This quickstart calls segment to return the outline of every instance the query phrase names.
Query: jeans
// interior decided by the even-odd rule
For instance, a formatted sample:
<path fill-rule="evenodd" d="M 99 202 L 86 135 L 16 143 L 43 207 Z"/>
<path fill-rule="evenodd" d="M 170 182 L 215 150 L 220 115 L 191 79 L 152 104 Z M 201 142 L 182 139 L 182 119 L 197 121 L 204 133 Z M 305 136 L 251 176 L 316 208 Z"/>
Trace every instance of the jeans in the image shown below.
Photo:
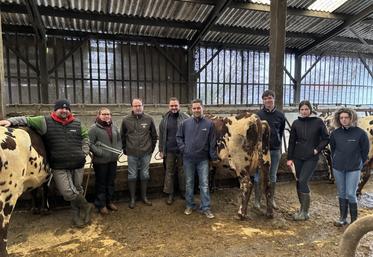
<path fill-rule="evenodd" d="M 117 165 L 117 161 L 108 163 L 100 164 L 92 164 L 95 172 L 95 187 L 96 195 L 94 203 L 96 207 L 100 209 L 104 207 L 112 201 L 114 192 L 114 183 L 116 175 Z"/>
<path fill-rule="evenodd" d="M 168 194 L 173 194 L 174 192 L 174 185 L 175 175 L 176 173 L 178 177 L 178 181 L 179 191 L 183 193 L 184 195 L 185 187 L 185 179 L 183 167 L 183 162 L 181 154 L 173 153 L 167 153 L 166 157 L 165 155 L 166 171 L 164 185 L 164 189 L 163 191 Z"/>
<path fill-rule="evenodd" d="M 351 171 L 345 172 L 334 169 L 333 168 L 333 173 L 334 175 L 338 193 L 339 198 L 344 199 L 348 199 L 350 204 L 351 203 L 357 203 L 357 199 L 356 194 L 358 186 L 360 179 L 360 170 Z"/>
<path fill-rule="evenodd" d="M 272 150 L 270 151 L 271 165 L 269 171 L 269 176 L 270 182 L 274 182 L 274 184 L 277 180 L 277 173 L 279 164 L 281 157 L 281 150 Z M 257 183 L 259 182 L 260 175 L 258 169 L 257 171 L 254 178 L 254 182 Z"/>
<path fill-rule="evenodd" d="M 128 179 L 129 181 L 133 181 L 137 180 L 137 175 L 139 171 L 140 176 L 140 180 L 149 180 L 150 176 L 149 175 L 149 166 L 151 158 L 151 154 L 148 154 L 140 157 L 132 156 L 128 156 Z"/>
<path fill-rule="evenodd" d="M 318 160 L 318 156 L 314 156 L 313 158 L 306 160 L 295 159 L 294 162 L 296 172 L 296 176 L 298 180 L 297 183 L 297 191 L 298 191 L 302 193 L 310 193 L 310 190 L 308 184 L 312 176 L 317 165 Z"/>
<path fill-rule="evenodd" d="M 184 159 L 183 162 L 184 169 L 186 182 L 186 192 L 185 196 L 186 202 L 186 207 L 195 209 L 196 206 L 194 202 L 194 184 L 195 172 L 197 172 L 199 180 L 199 186 L 201 199 L 200 210 L 204 212 L 210 209 L 210 197 L 208 180 L 209 170 L 209 164 L 208 160 L 199 161 L 195 161 L 187 159 Z"/>
<path fill-rule="evenodd" d="M 84 172 L 84 168 L 80 168 L 82 169 L 68 170 L 60 170 L 56 169 L 52 170 L 54 180 L 57 188 L 60 193 L 66 201 L 71 201 L 75 199 L 79 194 L 83 193 L 83 189 L 82 185 Z"/>

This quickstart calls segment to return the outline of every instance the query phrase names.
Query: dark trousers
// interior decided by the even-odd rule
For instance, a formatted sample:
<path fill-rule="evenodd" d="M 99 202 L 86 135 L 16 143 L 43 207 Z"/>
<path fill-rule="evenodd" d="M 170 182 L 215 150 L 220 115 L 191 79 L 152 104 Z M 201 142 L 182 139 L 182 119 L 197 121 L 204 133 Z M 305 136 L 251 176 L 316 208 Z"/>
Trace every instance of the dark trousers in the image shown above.
<path fill-rule="evenodd" d="M 294 162 L 295 167 L 296 171 L 296 176 L 298 180 L 297 183 L 297 191 L 301 192 L 302 193 L 309 193 L 310 191 L 309 187 L 308 185 L 311 178 L 317 165 L 318 160 L 318 156 L 314 156 L 313 158 L 307 160 L 303 160 L 295 159 Z"/>
<path fill-rule="evenodd" d="M 92 164 L 95 172 L 95 185 L 96 195 L 94 203 L 97 208 L 102 208 L 112 201 L 114 192 L 114 183 L 116 175 L 117 166 L 117 162 L 112 162 L 104 164 Z"/>
<path fill-rule="evenodd" d="M 164 161 L 166 162 L 166 171 L 164 185 L 164 192 L 169 194 L 173 194 L 174 192 L 174 188 L 175 174 L 178 174 L 177 175 L 179 190 L 183 194 L 185 191 L 185 179 L 183 167 L 183 162 L 181 154 L 171 153 L 167 153 L 167 154 Z"/>

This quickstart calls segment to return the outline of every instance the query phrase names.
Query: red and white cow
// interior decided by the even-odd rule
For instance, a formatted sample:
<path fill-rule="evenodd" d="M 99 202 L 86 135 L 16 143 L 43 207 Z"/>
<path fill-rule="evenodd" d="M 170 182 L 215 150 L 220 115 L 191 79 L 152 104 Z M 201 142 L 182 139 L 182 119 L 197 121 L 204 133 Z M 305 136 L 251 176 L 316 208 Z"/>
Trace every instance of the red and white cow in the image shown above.
<path fill-rule="evenodd" d="M 247 208 L 253 185 L 250 177 L 254 175 L 259 168 L 261 180 L 261 185 L 265 190 L 267 201 L 267 217 L 273 217 L 273 208 L 271 198 L 273 195 L 270 189 L 270 185 L 268 177 L 270 164 L 269 141 L 269 124 L 265 121 L 261 121 L 259 117 L 255 114 L 244 112 L 236 116 L 226 117 L 220 117 L 212 116 L 208 117 L 213 121 L 217 133 L 218 149 L 218 157 L 223 162 L 227 162 L 230 168 L 234 170 L 240 182 L 241 196 L 241 203 L 238 212 L 238 216 L 242 219 L 247 218 Z"/>
<path fill-rule="evenodd" d="M 41 137 L 37 134 L 29 129 L 19 129 L 7 128 L 0 126 L 0 227 L 0 257 L 8 256 L 6 247 L 7 245 L 7 235 L 9 222 L 14 208 L 18 199 L 24 191 L 38 187 L 48 179 L 49 175 L 48 170 L 48 166 L 46 162 L 46 152 Z"/>

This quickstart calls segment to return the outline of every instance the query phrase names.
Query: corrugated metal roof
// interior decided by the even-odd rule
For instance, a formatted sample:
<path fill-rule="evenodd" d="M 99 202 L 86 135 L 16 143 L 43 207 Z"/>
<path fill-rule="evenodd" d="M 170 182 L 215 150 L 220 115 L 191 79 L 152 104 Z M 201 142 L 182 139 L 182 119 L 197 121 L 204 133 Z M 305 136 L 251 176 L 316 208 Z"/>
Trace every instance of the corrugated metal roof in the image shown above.
<path fill-rule="evenodd" d="M 69 9 L 92 12 L 96 15 L 100 13 L 128 16 L 132 18 L 149 18 L 157 20 L 176 22 L 193 22 L 202 26 L 214 8 L 214 6 L 196 1 L 159 0 L 38 0 L 37 5 L 48 7 Z M 220 16 L 214 24 L 219 25 L 224 25 L 224 31 L 217 31 L 216 28 L 203 36 L 203 41 L 233 44 L 268 46 L 270 25 L 270 13 L 265 11 L 248 10 L 244 8 L 238 8 L 228 7 Z M 46 28 L 89 32 L 96 33 L 121 34 L 139 36 L 160 37 L 170 39 L 179 39 L 190 40 L 197 34 L 195 28 L 169 27 L 162 27 L 158 25 L 152 25 L 127 24 L 116 22 L 57 17 L 42 15 L 42 19 Z M 314 41 L 309 35 L 317 35 L 321 37 L 341 25 L 344 21 L 340 19 L 324 18 L 287 14 L 286 31 L 300 33 L 295 37 L 286 37 L 286 48 L 302 49 Z M 333 13 L 355 15 L 373 4 L 373 0 L 349 0 Z M 2 13 L 2 20 L 3 24 L 22 25 L 31 25 L 27 15 L 20 13 Z M 373 40 L 373 23 L 360 23 L 352 26 L 353 30 L 360 36 L 368 40 Z M 345 46 L 347 51 L 363 48 L 368 49 L 364 44 L 334 42 L 324 44 L 330 49 Z M 315 0 L 288 0 L 286 4 L 290 7 L 305 11 Z M 356 35 L 348 30 L 343 30 L 339 36 L 357 39 Z M 0 0 L 1 3 L 13 3 L 24 6 L 24 0 Z M 236 33 L 240 28 L 260 31 L 254 35 L 244 32 Z M 253 1 L 246 0 L 241 2 L 249 3 Z M 229 32 L 229 26 L 235 31 Z M 304 37 L 298 36 L 303 33 Z M 373 19 L 373 14 L 369 17 Z"/>

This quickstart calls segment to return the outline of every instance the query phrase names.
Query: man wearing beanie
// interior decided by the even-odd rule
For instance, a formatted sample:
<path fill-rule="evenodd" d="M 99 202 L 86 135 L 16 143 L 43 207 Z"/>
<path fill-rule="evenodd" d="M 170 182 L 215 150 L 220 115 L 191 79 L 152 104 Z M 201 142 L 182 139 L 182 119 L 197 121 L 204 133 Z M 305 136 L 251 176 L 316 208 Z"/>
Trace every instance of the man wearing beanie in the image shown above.
<path fill-rule="evenodd" d="M 73 222 L 74 226 L 81 228 L 90 222 L 91 214 L 93 206 L 87 202 L 83 194 L 83 189 L 82 185 L 84 170 L 85 158 L 89 151 L 89 142 L 87 129 L 83 128 L 80 121 L 72 115 L 69 100 L 56 100 L 54 110 L 50 115 L 27 117 L 23 116 L 19 117 L 13 117 L 6 120 L 1 120 L 0 125 L 5 127 L 12 126 L 29 126 L 38 132 L 42 137 L 47 150 L 47 156 L 49 165 L 52 170 L 54 180 L 59 191 L 66 201 L 70 201 L 73 212 Z"/>

